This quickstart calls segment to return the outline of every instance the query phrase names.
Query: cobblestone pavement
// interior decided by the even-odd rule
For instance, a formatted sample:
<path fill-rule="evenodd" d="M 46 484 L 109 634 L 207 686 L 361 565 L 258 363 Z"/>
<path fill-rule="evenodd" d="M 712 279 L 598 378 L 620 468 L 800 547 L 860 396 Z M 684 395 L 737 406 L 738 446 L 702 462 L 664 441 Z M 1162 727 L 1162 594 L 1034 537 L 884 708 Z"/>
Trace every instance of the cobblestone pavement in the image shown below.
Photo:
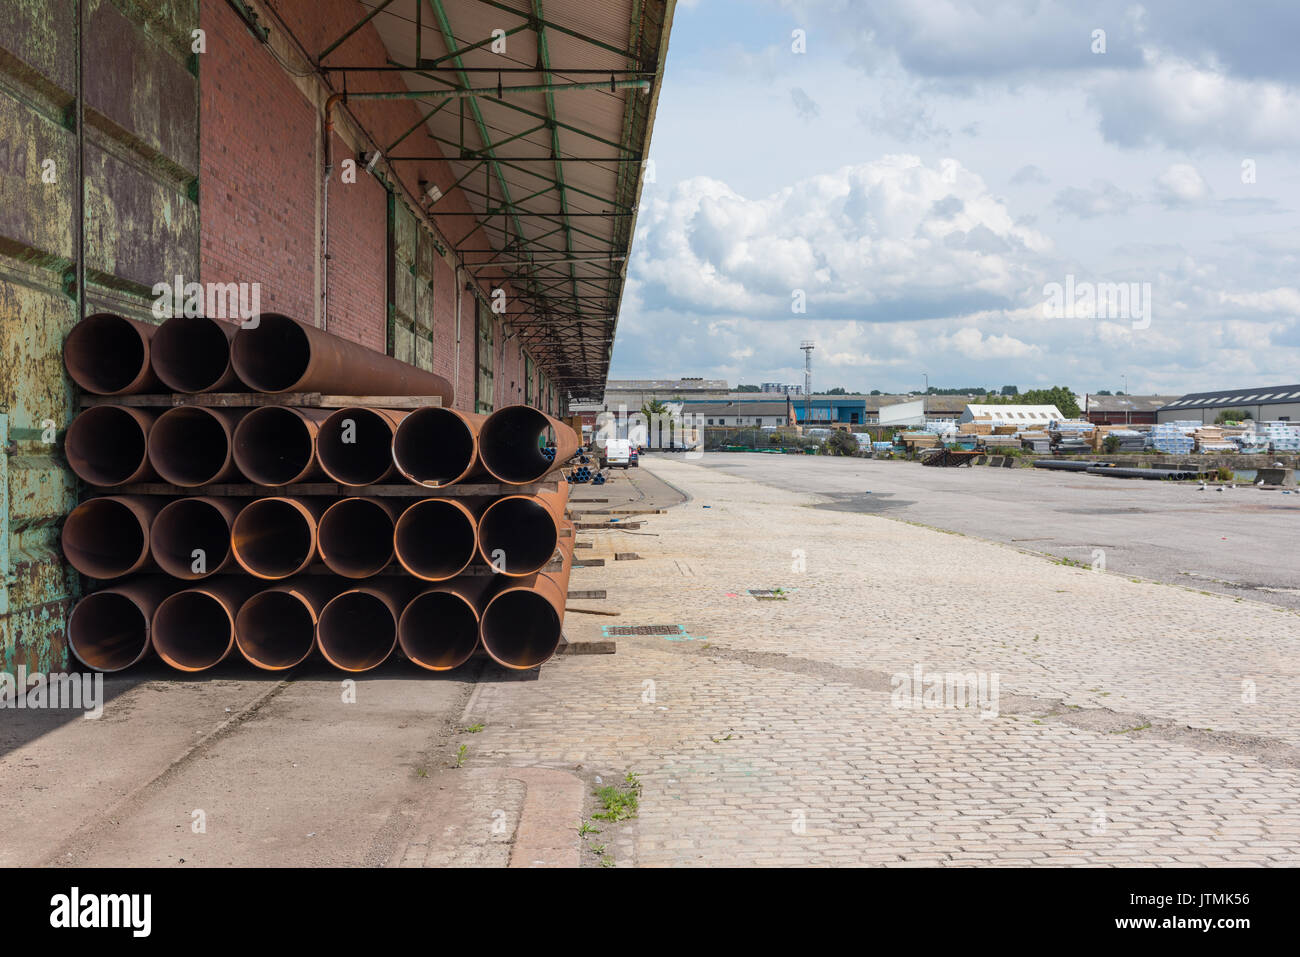
<path fill-rule="evenodd" d="M 584 838 L 583 862 L 631 865 L 925 864 L 1181 865 L 1300 864 L 1300 698 L 1296 672 L 1300 619 L 1293 611 L 1055 562 L 1002 545 L 871 516 L 809 507 L 822 501 L 679 461 L 660 459 L 642 466 L 691 496 L 686 504 L 647 519 L 639 531 L 594 533 L 593 556 L 635 550 L 642 558 L 574 572 L 572 588 L 606 588 L 617 618 L 570 614 L 565 626 L 572 639 L 600 638 L 602 626 L 680 624 L 688 638 L 619 637 L 617 655 L 565 656 L 545 666 L 538 680 L 482 683 L 466 717 L 485 726 L 475 739 L 475 765 L 553 767 L 593 783 L 640 775 L 640 815 Z M 966 707 L 946 707 L 966 684 L 934 685 L 931 674 L 970 676 Z M 752 598 L 748 589 L 782 589 L 774 601 Z"/>

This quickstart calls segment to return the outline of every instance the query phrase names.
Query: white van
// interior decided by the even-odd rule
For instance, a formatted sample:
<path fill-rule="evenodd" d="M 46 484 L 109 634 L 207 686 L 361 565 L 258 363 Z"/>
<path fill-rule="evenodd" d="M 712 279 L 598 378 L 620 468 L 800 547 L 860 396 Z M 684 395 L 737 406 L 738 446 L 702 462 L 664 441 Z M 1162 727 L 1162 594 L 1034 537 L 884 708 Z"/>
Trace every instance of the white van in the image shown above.
<path fill-rule="evenodd" d="M 631 444 L 628 440 L 610 439 L 605 444 L 602 460 L 602 467 L 608 468 L 618 466 L 626 469 L 630 467 L 631 461 Z"/>

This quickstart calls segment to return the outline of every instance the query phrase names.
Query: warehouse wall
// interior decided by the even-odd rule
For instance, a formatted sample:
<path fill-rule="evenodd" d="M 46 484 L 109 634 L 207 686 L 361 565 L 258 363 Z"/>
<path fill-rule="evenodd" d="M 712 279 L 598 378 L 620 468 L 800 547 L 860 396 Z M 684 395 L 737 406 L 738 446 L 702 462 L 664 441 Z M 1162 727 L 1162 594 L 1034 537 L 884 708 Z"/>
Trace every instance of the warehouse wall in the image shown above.
<path fill-rule="evenodd" d="M 200 16 L 210 44 L 202 69 L 202 281 L 261 282 L 264 311 L 282 311 L 320 324 L 323 317 L 330 331 L 383 352 L 388 349 L 388 191 L 381 180 L 358 169 L 355 183 L 342 182 L 342 161 L 369 149 L 339 108 L 333 149 L 335 169 L 329 188 L 328 316 L 321 316 L 320 234 L 325 201 L 320 181 L 325 159 L 320 144 L 326 90 L 312 77 L 293 77 L 223 0 L 202 0 Z M 422 349 L 429 367 L 455 382 L 457 408 L 475 407 L 474 296 L 455 281 L 452 263 L 440 258 L 433 269 L 432 313 Z M 320 51 L 356 22 L 359 6 L 352 0 L 320 0 L 311 4 L 276 5 L 292 33 L 308 51 Z M 396 139 L 417 121 L 422 111 L 413 101 L 350 101 L 346 108 L 384 146 Z M 403 183 L 417 196 L 421 179 L 438 184 L 447 194 L 437 205 L 442 212 L 465 212 L 470 208 L 445 162 L 402 163 L 376 171 Z M 498 322 L 494 406 L 523 401 L 524 358 L 517 338 L 508 338 Z M 373 26 L 367 25 L 329 56 L 330 63 L 381 63 L 388 56 Z M 463 217 L 434 218 L 445 241 L 484 248 L 492 243 L 481 231 L 466 236 L 471 221 Z M 421 129 L 404 140 L 397 153 L 442 156 L 440 147 Z M 371 74 L 351 80 L 352 89 L 404 89 L 401 79 L 391 74 Z M 457 361 L 455 295 L 462 295 L 461 340 Z M 490 297 L 490 285 L 478 283 L 481 296 Z M 506 285 L 507 297 L 513 311 L 513 291 Z M 283 60 L 292 51 L 275 48 Z"/>
<path fill-rule="evenodd" d="M 175 275 L 196 276 L 198 259 L 198 208 L 192 197 L 198 173 L 198 95 L 189 42 L 198 16 L 196 0 L 159 0 L 145 5 L 122 0 L 85 0 L 83 53 L 85 183 L 77 177 L 77 3 L 73 0 L 6 0 L 0 4 L 0 448 L 0 670 L 12 672 L 19 664 L 44 673 L 68 667 L 63 621 L 80 584 L 62 560 L 58 542 L 59 523 L 79 492 L 52 432 L 61 433 L 77 410 L 62 364 L 62 342 L 80 314 L 75 265 L 78 257 L 77 196 L 84 195 L 85 312 L 111 311 L 148 319 L 154 284 Z"/>

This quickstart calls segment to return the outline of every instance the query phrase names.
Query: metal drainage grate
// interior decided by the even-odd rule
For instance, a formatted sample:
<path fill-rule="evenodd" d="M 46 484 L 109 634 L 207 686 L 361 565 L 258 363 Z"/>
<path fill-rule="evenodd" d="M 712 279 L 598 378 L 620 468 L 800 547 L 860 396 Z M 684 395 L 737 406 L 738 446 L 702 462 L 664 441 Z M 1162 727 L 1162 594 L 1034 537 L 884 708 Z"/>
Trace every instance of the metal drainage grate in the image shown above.
<path fill-rule="evenodd" d="M 607 626 L 604 630 L 606 635 L 613 636 L 664 635 L 676 635 L 685 634 L 681 625 L 643 625 L 641 626 Z"/>
<path fill-rule="evenodd" d="M 775 590 L 769 589 L 749 589 L 747 593 L 759 600 L 786 600 L 787 596 L 784 594 L 778 594 Z"/>

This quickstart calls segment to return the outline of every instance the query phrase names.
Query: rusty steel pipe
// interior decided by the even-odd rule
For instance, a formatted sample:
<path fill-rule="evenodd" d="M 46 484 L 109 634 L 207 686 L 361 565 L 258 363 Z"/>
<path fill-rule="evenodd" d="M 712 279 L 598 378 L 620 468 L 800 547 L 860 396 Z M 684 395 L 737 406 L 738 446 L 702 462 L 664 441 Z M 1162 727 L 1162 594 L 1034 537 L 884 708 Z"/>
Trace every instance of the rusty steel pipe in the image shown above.
<path fill-rule="evenodd" d="M 320 422 L 316 436 L 316 454 L 320 465 L 329 478 L 341 484 L 356 487 L 377 483 L 386 478 L 395 470 L 392 445 L 395 431 L 407 413 L 400 411 L 351 407 L 337 410 Z"/>
<path fill-rule="evenodd" d="M 259 592 L 246 600 L 236 616 L 235 625 L 236 646 L 242 656 L 257 668 L 269 671 L 282 671 L 300 664 L 310 655 L 316 644 L 316 630 L 319 616 L 325 605 L 341 590 L 336 580 L 323 576 L 306 575 L 292 581 Z"/>
<path fill-rule="evenodd" d="M 69 648 L 77 659 L 94 670 L 106 672 L 120 671 L 144 659 L 151 649 L 151 620 L 157 605 L 177 588 L 175 583 L 161 576 L 136 577 L 85 596 L 73 608 L 68 619 L 66 633 Z"/>
<path fill-rule="evenodd" d="M 412 411 L 402 420 L 393 439 L 393 458 L 399 472 L 413 483 L 433 488 L 443 487 L 486 474 L 478 453 L 479 433 L 487 416 L 444 408 L 427 407 Z"/>
<path fill-rule="evenodd" d="M 317 626 L 317 644 L 323 656 L 334 666 L 348 672 L 364 672 L 379 666 L 390 656 L 397 644 L 397 621 L 412 589 L 409 581 L 398 578 L 377 578 L 362 587 L 345 590 L 328 602 L 321 612 Z"/>
<path fill-rule="evenodd" d="M 306 570 L 317 550 L 317 523 L 322 510 L 321 504 L 313 500 L 284 497 L 270 497 L 253 500 L 241 509 L 232 526 L 231 545 L 236 562 L 246 571 L 258 578 L 273 580 L 287 578 Z"/>
<path fill-rule="evenodd" d="M 174 669 L 186 672 L 199 672 L 213 667 L 225 659 L 235 647 L 235 618 L 244 603 L 260 587 L 256 581 L 240 576 L 222 576 L 172 594 L 159 603 L 152 617 L 153 646 L 160 658 Z"/>
<path fill-rule="evenodd" d="M 229 569 L 234 560 L 231 545 L 233 524 L 243 504 L 239 499 L 200 496 L 176 499 L 164 506 L 154 518 L 151 530 L 151 544 L 153 556 L 160 569 L 170 575 L 185 580 L 199 580 Z"/>
<path fill-rule="evenodd" d="M 431 671 L 448 671 L 460 666 L 470 659 L 479 643 L 479 617 L 477 607 L 483 593 L 492 583 L 486 576 L 460 578 L 453 583 L 433 587 L 418 594 L 407 604 L 399 619 L 398 637 L 403 653 L 418 666 Z"/>
<path fill-rule="evenodd" d="M 337 574 L 354 579 L 367 578 L 380 572 L 393 561 L 396 508 L 388 500 L 370 497 L 353 497 L 339 500 L 328 507 L 320 517 L 317 530 L 318 552 L 324 564 Z"/>
<path fill-rule="evenodd" d="M 163 412 L 154 423 L 148 438 L 149 461 L 162 480 L 183 487 L 196 487 L 228 480 L 238 480 L 240 475 L 232 454 L 233 432 L 245 410 L 216 409 L 198 406 L 178 406 Z"/>
<path fill-rule="evenodd" d="M 69 563 L 80 573 L 96 579 L 112 579 L 144 570 L 150 565 L 151 538 L 150 529 L 156 515 L 166 503 L 166 499 L 143 496 L 104 496 L 90 499 L 76 506 L 65 519 L 60 538 L 63 552 Z"/>
<path fill-rule="evenodd" d="M 541 572 L 522 579 L 503 578 L 481 612 L 480 639 L 487 654 L 504 667 L 513 670 L 527 670 L 538 667 L 554 655 L 560 644 L 572 559 L 572 549 L 562 550 L 563 568 L 553 572 Z"/>
<path fill-rule="evenodd" d="M 148 438 L 156 417 L 154 413 L 135 408 L 111 405 L 89 407 L 73 419 L 66 432 L 64 444 L 65 457 L 75 474 L 88 484 L 105 487 L 141 482 L 157 477 L 148 459 Z"/>
<path fill-rule="evenodd" d="M 394 546 L 398 561 L 410 574 L 427 581 L 443 581 L 455 577 L 474 560 L 477 537 L 475 515 L 462 501 L 448 498 L 432 498 L 417 501 L 402 512 L 395 525 Z"/>
<path fill-rule="evenodd" d="M 230 343 L 239 327 L 234 323 L 201 316 L 175 316 L 163 322 L 152 339 L 150 354 L 154 373 L 164 386 L 175 392 L 196 393 L 219 391 L 244 391 L 244 386 L 239 380 L 230 362 Z"/>
<path fill-rule="evenodd" d="M 233 458 L 239 470 L 252 482 L 267 486 L 278 486 L 314 480 L 324 474 L 316 461 L 315 447 L 318 425 L 331 413 L 317 409 L 303 409 L 280 406 L 264 406 L 250 410 L 239 422 L 233 434 Z"/>
<path fill-rule="evenodd" d="M 556 491 L 529 495 L 511 495 L 495 500 L 480 514 L 478 522 L 478 552 L 484 562 L 492 566 L 497 573 L 512 577 L 521 577 L 539 571 L 550 561 L 560 543 L 560 536 L 569 489 L 568 482 L 563 482 Z"/>
<path fill-rule="evenodd" d="M 484 467 L 494 478 L 503 483 L 519 485 L 537 482 L 577 454 L 579 439 L 570 426 L 530 406 L 514 405 L 497 410 L 487 417 L 479 432 L 479 454 Z M 556 447 L 554 458 L 549 458 L 542 453 L 539 443 L 544 438 L 552 438 Z"/>
<path fill-rule="evenodd" d="M 344 395 L 439 396 L 444 406 L 453 405 L 454 389 L 448 380 L 281 314 L 262 313 L 255 327 L 239 329 L 232 343 L 231 360 L 238 376 L 253 391 L 274 393 L 307 391 Z"/>
<path fill-rule="evenodd" d="M 158 327 L 152 324 L 109 313 L 98 313 L 83 319 L 75 325 L 65 340 L 63 354 L 65 367 L 70 377 L 84 391 L 100 395 L 121 395 L 141 393 L 159 389 L 159 382 L 151 367 L 151 341 Z"/>

